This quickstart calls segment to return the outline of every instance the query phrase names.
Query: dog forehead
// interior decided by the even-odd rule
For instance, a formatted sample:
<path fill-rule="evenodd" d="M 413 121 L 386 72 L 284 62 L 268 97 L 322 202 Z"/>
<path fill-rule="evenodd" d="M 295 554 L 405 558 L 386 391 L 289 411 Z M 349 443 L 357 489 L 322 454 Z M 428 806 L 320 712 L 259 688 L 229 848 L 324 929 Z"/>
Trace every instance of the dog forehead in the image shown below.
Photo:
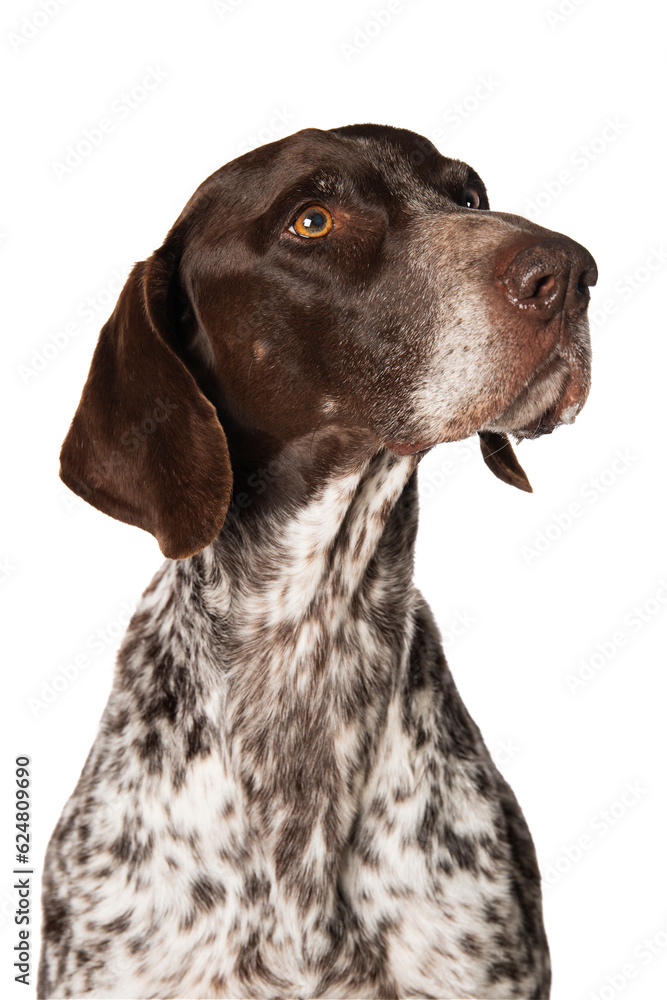
<path fill-rule="evenodd" d="M 425 137 L 409 130 L 388 126 L 367 124 L 347 126 L 331 130 L 331 134 L 336 136 L 350 148 L 354 148 L 358 155 L 364 155 L 377 171 L 392 196 L 429 204 L 434 193 L 441 198 L 443 194 L 459 193 L 469 182 L 471 178 L 479 179 L 473 170 L 462 161 L 446 157 Z"/>
<path fill-rule="evenodd" d="M 343 200 L 351 196 L 368 194 L 425 205 L 452 192 L 462 190 L 475 174 L 465 162 L 444 157 L 429 140 L 408 130 L 376 125 L 354 125 L 327 130 L 308 128 L 250 151 L 226 164 L 204 181 L 187 204 L 178 221 L 196 214 L 223 214 L 229 219 L 262 214 L 284 193 L 302 185 L 323 196 Z"/>

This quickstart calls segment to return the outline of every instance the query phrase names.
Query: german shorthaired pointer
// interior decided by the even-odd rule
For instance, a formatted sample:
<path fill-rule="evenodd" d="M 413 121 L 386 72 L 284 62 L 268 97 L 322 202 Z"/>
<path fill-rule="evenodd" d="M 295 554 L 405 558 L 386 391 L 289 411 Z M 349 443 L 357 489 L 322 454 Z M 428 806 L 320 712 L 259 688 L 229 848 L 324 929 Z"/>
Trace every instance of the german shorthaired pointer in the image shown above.
<path fill-rule="evenodd" d="M 516 799 L 494 765 L 449 676 L 433 615 L 412 582 L 419 458 L 435 444 L 480 435 L 485 461 L 502 480 L 531 490 L 506 435 L 534 438 L 574 419 L 589 392 L 590 354 L 586 308 L 597 270 L 589 252 L 571 240 L 513 215 L 490 212 L 481 178 L 465 163 L 443 157 L 426 139 L 405 130 L 368 124 L 323 131 L 310 128 L 242 156 L 218 170 L 197 190 L 158 251 L 134 268 L 97 345 L 88 378 L 61 456 L 64 483 L 100 510 L 154 533 L 167 560 L 143 596 L 120 650 L 113 689 L 95 744 L 48 848 L 43 894 L 44 920 L 38 997 L 177 998 L 546 998 L 550 971 L 535 850 Z"/>

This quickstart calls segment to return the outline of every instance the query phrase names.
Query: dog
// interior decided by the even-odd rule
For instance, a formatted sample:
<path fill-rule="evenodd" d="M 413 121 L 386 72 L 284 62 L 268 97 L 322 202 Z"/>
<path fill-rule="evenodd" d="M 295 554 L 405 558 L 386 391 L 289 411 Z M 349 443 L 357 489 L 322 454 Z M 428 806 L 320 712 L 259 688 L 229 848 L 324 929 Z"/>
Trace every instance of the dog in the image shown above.
<path fill-rule="evenodd" d="M 530 491 L 509 439 L 535 438 L 575 419 L 590 386 L 589 287 L 596 282 L 596 263 L 582 245 L 520 217 L 491 211 L 482 180 L 466 163 L 443 157 L 428 140 L 404 129 L 366 124 L 323 130 L 309 128 L 240 156 L 204 180 L 155 254 L 135 266 L 99 338 L 83 393 L 60 455 L 62 481 L 99 510 L 153 533 L 167 559 L 144 594 L 120 648 L 112 691 L 92 751 L 49 844 L 43 883 L 43 938 L 38 997 L 548 998 L 550 966 L 534 847 L 517 800 L 495 766 L 453 683 L 433 616 L 412 581 L 419 459 L 438 443 L 479 435 L 484 461 L 503 481 Z"/>

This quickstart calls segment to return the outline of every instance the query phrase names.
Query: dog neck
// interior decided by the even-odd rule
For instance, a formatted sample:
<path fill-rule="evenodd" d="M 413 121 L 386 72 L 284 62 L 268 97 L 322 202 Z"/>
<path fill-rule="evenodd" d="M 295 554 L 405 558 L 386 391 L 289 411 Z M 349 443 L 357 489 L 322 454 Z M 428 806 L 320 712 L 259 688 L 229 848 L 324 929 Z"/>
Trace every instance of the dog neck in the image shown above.
<path fill-rule="evenodd" d="M 384 449 L 335 471 L 314 488 L 308 486 L 308 476 L 300 475 L 301 492 L 280 495 L 277 484 L 268 483 L 264 494 L 245 507 L 237 507 L 248 494 L 239 494 L 216 543 L 208 548 L 204 562 L 228 581 L 228 614 L 239 634 L 270 632 L 280 626 L 281 634 L 296 633 L 306 621 L 326 623 L 328 637 L 336 634 L 354 602 L 374 603 L 379 607 L 400 588 L 410 588 L 417 517 L 415 457 L 399 457 Z M 269 502 L 273 491 L 279 496 L 277 502 Z"/>
<path fill-rule="evenodd" d="M 230 756 L 246 796 L 246 804 L 265 840 L 273 845 L 276 877 L 305 906 L 304 894 L 326 895 L 333 891 L 335 860 L 343 851 L 363 787 L 377 757 L 402 680 L 411 637 L 413 551 L 417 524 L 415 458 L 399 458 L 384 449 L 356 470 L 330 478 L 306 503 L 243 526 L 243 514 L 236 516 L 214 546 L 213 559 L 235 583 L 230 587 L 226 652 L 229 664 L 226 706 Z M 303 880 L 303 864 L 308 864 L 313 878 Z"/>
<path fill-rule="evenodd" d="M 416 597 L 412 582 L 414 545 L 417 523 L 416 456 L 399 457 L 384 449 L 350 471 L 338 471 L 305 500 L 268 511 L 232 511 L 218 539 L 197 557 L 167 564 L 145 595 L 120 656 L 124 688 L 132 687 L 147 728 L 145 745 L 169 747 L 168 759 L 161 758 L 162 774 L 167 764 L 173 784 L 187 787 L 189 770 L 198 757 L 222 758 L 222 766 L 233 783 L 238 815 L 246 815 L 272 857 L 275 876 L 297 905 L 307 905 L 303 894 L 333 893 L 335 858 L 343 852 L 365 786 L 378 758 L 389 752 L 387 732 L 401 731 L 400 694 L 405 685 Z M 158 634 L 169 636 L 169 655 L 134 658 Z M 312 878 L 303 879 L 303 865 L 312 862 Z"/>

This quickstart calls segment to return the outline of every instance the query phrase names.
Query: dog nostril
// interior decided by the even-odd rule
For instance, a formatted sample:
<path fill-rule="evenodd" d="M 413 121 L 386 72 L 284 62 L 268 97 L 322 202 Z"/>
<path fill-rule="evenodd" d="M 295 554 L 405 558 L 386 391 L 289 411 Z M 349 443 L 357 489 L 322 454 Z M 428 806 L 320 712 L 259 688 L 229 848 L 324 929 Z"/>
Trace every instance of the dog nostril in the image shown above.
<path fill-rule="evenodd" d="M 596 284 L 597 280 L 597 269 L 594 265 L 585 267 L 580 272 L 576 284 L 572 282 L 565 301 L 565 308 L 568 312 L 579 314 L 583 312 L 587 307 L 590 301 L 590 293 L 589 286 Z"/>
<path fill-rule="evenodd" d="M 536 284 L 535 289 L 531 297 L 534 298 L 545 298 L 555 286 L 556 280 L 554 275 L 550 274 L 539 278 Z"/>
<path fill-rule="evenodd" d="M 504 257 L 501 266 L 503 270 L 496 272 L 498 280 L 512 305 L 519 310 L 528 310 L 545 320 L 549 320 L 563 309 L 568 313 L 579 314 L 585 310 L 590 298 L 588 287 L 597 281 L 597 270 L 593 258 L 584 248 L 564 237 L 557 236 L 516 250 L 509 261 Z"/>
<path fill-rule="evenodd" d="M 519 250 L 510 261 L 503 273 L 498 276 L 511 302 L 516 308 L 537 310 L 543 317 L 559 309 L 565 292 L 569 270 L 569 263 L 563 254 L 551 247 L 538 244 Z"/>
<path fill-rule="evenodd" d="M 581 273 L 578 281 L 577 290 L 583 294 L 590 296 L 589 287 L 594 286 L 597 282 L 598 276 L 596 267 L 593 263 L 593 266 L 586 267 Z"/>
<path fill-rule="evenodd" d="M 579 279 L 576 290 L 579 297 L 587 303 L 590 299 L 590 295 L 589 284 L 582 275 Z"/>

